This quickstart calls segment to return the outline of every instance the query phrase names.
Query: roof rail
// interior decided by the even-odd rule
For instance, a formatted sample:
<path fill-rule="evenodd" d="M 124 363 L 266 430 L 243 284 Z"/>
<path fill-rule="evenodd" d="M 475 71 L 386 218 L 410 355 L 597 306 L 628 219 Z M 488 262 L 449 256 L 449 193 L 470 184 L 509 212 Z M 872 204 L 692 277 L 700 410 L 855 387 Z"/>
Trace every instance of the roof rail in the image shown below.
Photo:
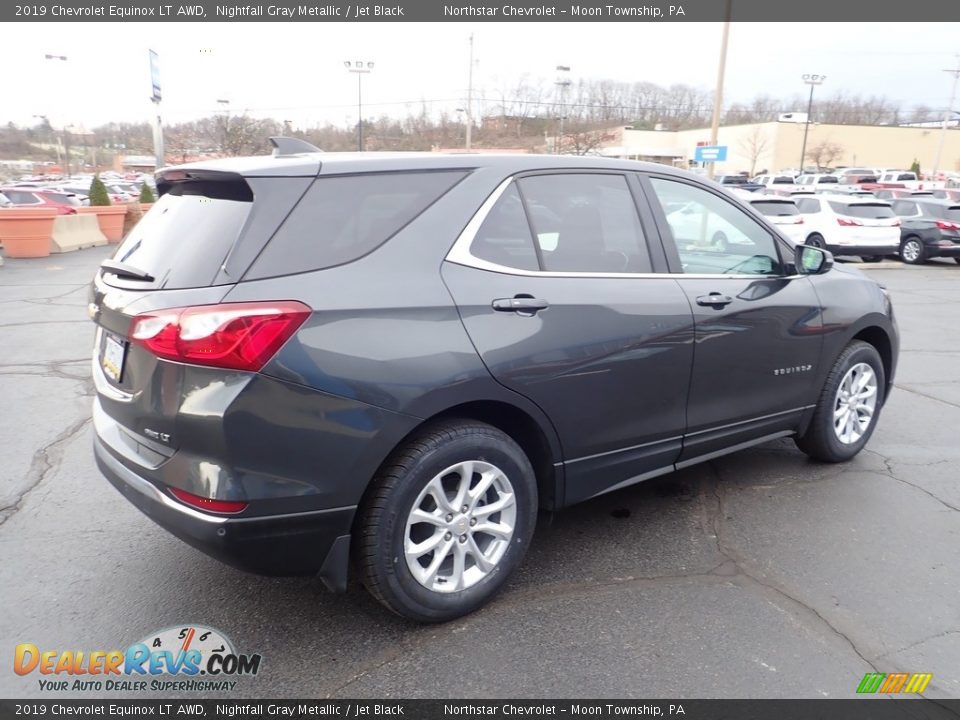
<path fill-rule="evenodd" d="M 273 157 L 279 157 L 295 155 L 306 153 L 317 153 L 323 151 L 302 139 L 291 137 L 270 137 L 269 139 L 274 148 L 273 153 Z"/>

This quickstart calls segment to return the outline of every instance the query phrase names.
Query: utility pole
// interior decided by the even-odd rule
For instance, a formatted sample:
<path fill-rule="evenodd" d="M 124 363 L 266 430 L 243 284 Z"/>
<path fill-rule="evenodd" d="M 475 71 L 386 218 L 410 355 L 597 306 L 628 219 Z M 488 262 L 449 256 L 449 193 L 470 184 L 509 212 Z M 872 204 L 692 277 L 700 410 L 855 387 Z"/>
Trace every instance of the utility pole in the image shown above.
<path fill-rule="evenodd" d="M 559 76 L 555 83 L 558 86 L 560 93 L 559 131 L 555 144 L 555 154 L 562 154 L 562 149 L 564 133 L 565 108 L 566 92 L 571 83 L 567 75 Z M 570 66 L 557 65 L 556 70 L 561 73 L 570 73 Z"/>
<path fill-rule="evenodd" d="M 711 127 L 711 146 L 718 146 L 718 134 L 722 107 L 726 60 L 732 9 L 732 0 L 727 0 L 726 5 L 725 20 L 723 29 L 720 56 L 719 60 Z M 708 176 L 711 180 L 715 174 L 715 162 L 710 162 L 708 169 Z"/>
<path fill-rule="evenodd" d="M 64 119 L 63 130 L 63 134 L 65 146 L 65 164 L 66 176 L 69 180 L 71 176 L 70 139 L 70 132 L 69 127 Z M 47 60 L 54 60 L 66 63 L 68 60 L 68 56 L 46 53 L 44 57 Z"/>
<path fill-rule="evenodd" d="M 949 103 L 945 111 L 943 121 L 938 147 L 933 166 L 932 180 L 936 181 L 939 169 L 948 129 L 949 122 L 951 118 L 955 113 L 953 108 L 960 79 L 960 55 L 957 55 L 957 69 L 945 69 L 942 71 L 953 74 L 953 80 Z"/>
<path fill-rule="evenodd" d="M 468 84 L 466 104 L 465 150 L 470 150 L 472 146 L 472 126 L 473 122 L 472 115 L 473 67 L 474 69 L 474 36 L 472 32 L 469 37 L 469 57 Z"/>
<path fill-rule="evenodd" d="M 803 81 L 810 86 L 810 90 L 806 117 L 799 169 L 799 174 L 804 174 L 804 164 L 808 133 L 809 130 L 813 96 L 815 87 L 823 83 L 826 79 L 826 75 L 808 74 L 802 76 Z M 820 169 L 818 165 L 817 172 Z"/>
<path fill-rule="evenodd" d="M 159 74 L 159 55 L 154 51 L 149 49 L 149 57 L 151 77 L 151 101 L 155 108 L 155 119 L 153 127 L 155 160 L 155 166 L 158 170 L 165 165 L 165 153 L 161 112 L 162 95 Z"/>

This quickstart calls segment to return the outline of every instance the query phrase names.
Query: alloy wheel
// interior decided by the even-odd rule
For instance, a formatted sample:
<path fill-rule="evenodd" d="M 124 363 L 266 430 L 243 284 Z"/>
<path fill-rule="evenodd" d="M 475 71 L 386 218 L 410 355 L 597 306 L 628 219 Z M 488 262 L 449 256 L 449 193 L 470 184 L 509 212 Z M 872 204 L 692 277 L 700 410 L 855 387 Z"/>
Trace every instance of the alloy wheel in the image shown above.
<path fill-rule="evenodd" d="M 905 261 L 909 263 L 917 262 L 920 257 L 922 249 L 918 240 L 909 240 L 904 243 L 902 250 L 902 256 Z"/>
<path fill-rule="evenodd" d="M 833 422 L 834 431 L 838 440 L 842 443 L 850 445 L 857 442 L 868 430 L 875 414 L 878 387 L 876 374 L 871 366 L 865 363 L 857 363 L 848 370 L 839 385 L 834 401 Z"/>
<path fill-rule="evenodd" d="M 418 583 L 430 590 L 443 593 L 456 592 L 473 586 L 491 573 L 503 557 L 508 548 L 516 526 L 517 506 L 513 488 L 505 473 L 493 464 L 481 461 L 464 461 L 446 468 L 427 483 L 413 504 L 404 530 L 404 553 L 407 567 Z"/>

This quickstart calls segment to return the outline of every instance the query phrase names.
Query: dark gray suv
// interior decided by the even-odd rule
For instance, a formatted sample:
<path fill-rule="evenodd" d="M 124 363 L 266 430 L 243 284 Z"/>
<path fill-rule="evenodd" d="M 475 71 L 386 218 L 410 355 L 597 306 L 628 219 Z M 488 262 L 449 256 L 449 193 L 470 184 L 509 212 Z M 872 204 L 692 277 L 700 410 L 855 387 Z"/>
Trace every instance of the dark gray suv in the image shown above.
<path fill-rule="evenodd" d="M 417 154 L 326 154 L 278 137 L 274 156 L 227 160 L 163 169 L 157 176 L 160 199 L 93 279 L 90 312 L 98 327 L 94 352 L 96 459 L 105 477 L 150 518 L 195 547 L 231 565 L 262 574 L 315 574 L 331 589 L 344 590 L 351 565 L 367 589 L 394 612 L 421 621 L 449 620 L 484 605 L 518 566 L 534 533 L 538 509 L 554 510 L 769 439 L 790 436 L 813 458 L 836 462 L 851 458 L 867 443 L 893 381 L 899 338 L 887 292 L 854 269 L 835 265 L 825 250 L 793 246 L 763 218 L 711 183 L 661 165 L 578 157 Z M 710 241 L 717 224 L 728 237 L 722 249 Z"/>

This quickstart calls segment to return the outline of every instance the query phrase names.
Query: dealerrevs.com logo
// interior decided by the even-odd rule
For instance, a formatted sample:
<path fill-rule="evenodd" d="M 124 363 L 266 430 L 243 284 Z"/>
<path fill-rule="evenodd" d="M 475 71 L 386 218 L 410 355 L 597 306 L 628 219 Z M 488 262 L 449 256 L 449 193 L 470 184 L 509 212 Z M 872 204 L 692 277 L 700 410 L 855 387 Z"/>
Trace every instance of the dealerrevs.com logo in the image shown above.
<path fill-rule="evenodd" d="M 21 676 L 36 675 L 41 691 L 199 691 L 234 690 L 238 676 L 256 676 L 260 669 L 262 658 L 261 654 L 244 654 L 236 652 L 231 642 L 219 630 L 199 625 L 185 625 L 164 629 L 130 645 L 126 650 L 94 651 L 42 649 L 31 643 L 17 644 L 14 656 L 14 672 Z"/>

